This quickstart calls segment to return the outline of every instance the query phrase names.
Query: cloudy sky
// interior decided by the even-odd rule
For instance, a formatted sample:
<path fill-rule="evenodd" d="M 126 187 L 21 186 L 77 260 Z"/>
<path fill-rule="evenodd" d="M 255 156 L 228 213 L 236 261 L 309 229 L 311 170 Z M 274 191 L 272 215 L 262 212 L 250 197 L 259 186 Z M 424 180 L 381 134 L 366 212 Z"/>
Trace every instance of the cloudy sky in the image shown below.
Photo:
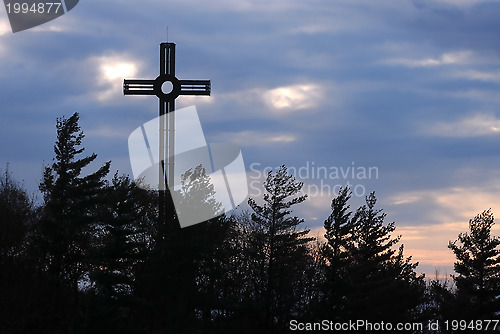
<path fill-rule="evenodd" d="M 44 167 L 52 161 L 56 118 L 80 112 L 87 153 L 98 153 L 99 164 L 111 159 L 113 171 L 131 174 L 126 138 L 134 129 L 157 116 L 158 104 L 156 97 L 122 96 L 123 78 L 154 79 L 158 74 L 159 42 L 170 40 L 177 44 L 177 77 L 181 79 L 212 79 L 211 97 L 179 97 L 177 108 L 196 105 L 207 141 L 232 143 L 241 146 L 250 181 L 254 183 L 262 177 L 264 169 L 285 164 L 300 176 L 311 197 L 295 211 L 305 218 L 307 226 L 318 234 L 328 211 L 335 186 L 348 183 L 357 191 L 351 204 L 353 210 L 362 203 L 364 195 L 376 190 L 379 205 L 387 214 L 387 221 L 395 221 L 408 255 L 421 264 L 419 270 L 433 276 L 436 268 L 442 275 L 452 273 L 453 254 L 447 248 L 448 242 L 467 230 L 469 219 L 487 208 L 500 215 L 500 51 L 498 40 L 500 29 L 500 2 L 475 0 L 310 0 L 244 0 L 164 0 L 118 1 L 83 0 L 65 16 L 38 27 L 12 34 L 4 7 L 0 9 L 0 168 L 9 168 L 15 178 L 35 193 Z M 325 171 L 329 174 L 316 175 L 314 171 Z"/>

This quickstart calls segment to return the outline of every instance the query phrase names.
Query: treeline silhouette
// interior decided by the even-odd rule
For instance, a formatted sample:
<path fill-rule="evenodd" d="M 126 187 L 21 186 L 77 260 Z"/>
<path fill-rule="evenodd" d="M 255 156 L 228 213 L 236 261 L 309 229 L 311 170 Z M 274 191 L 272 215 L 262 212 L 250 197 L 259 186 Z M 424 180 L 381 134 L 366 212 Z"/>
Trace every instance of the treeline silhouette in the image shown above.
<path fill-rule="evenodd" d="M 0 181 L 0 333 L 283 333 L 303 329 L 318 332 L 325 321 L 341 324 L 362 320 L 368 323 L 419 323 L 424 325 L 404 331 L 386 327 L 383 332 L 432 333 L 473 332 L 473 327 L 455 328 L 442 326 L 446 320 L 465 320 L 468 326 L 481 320 L 498 319 L 500 308 L 500 278 L 499 239 L 491 235 L 494 214 L 487 210 L 469 221 L 469 230 L 448 245 L 456 256 L 455 275 L 450 280 L 428 279 L 415 271 L 418 264 L 405 255 L 394 223 L 385 223 L 385 213 L 376 207 L 377 201 L 374 192 L 367 196 L 365 205 L 350 211 L 350 190 L 344 187 L 331 203 L 331 214 L 325 218 L 325 242 L 314 238 L 302 227 L 303 219 L 293 215 L 293 208 L 307 199 L 300 193 L 302 184 L 289 175 L 285 166 L 268 174 L 264 184 L 265 193 L 262 198 L 248 199 L 249 210 L 230 216 L 222 215 L 200 224 L 180 229 L 173 211 L 166 215 L 166 221 L 159 221 L 158 192 L 141 189 L 127 176 L 116 175 L 108 181 L 110 163 L 94 168 L 95 154 L 85 156 L 82 144 L 84 136 L 78 124 L 80 116 L 76 113 L 70 117 L 57 120 L 57 138 L 53 163 L 46 167 L 40 185 L 44 203 L 36 205 L 21 185 L 15 182 L 7 169 Z M 206 196 L 204 204 L 219 209 L 211 196 L 215 193 L 207 181 L 208 177 L 200 167 L 184 173 L 181 194 L 186 201 L 192 200 L 190 192 L 204 189 Z M 429 323 L 441 322 L 440 329 L 428 327 Z M 338 332 L 346 333 L 353 329 L 337 327 Z M 374 332 L 364 326 L 355 332 Z"/>

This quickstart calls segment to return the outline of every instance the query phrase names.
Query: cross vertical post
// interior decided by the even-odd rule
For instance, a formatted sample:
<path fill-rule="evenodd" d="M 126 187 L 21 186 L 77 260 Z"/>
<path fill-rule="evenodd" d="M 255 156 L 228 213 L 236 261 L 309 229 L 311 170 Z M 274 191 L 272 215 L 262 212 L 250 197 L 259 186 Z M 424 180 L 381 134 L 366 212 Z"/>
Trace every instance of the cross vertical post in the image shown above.
<path fill-rule="evenodd" d="M 174 180 L 175 134 L 175 99 L 180 95 L 210 95 L 211 91 L 211 84 L 210 80 L 180 80 L 175 77 L 175 43 L 164 42 L 160 44 L 160 74 L 155 80 L 148 80 L 125 79 L 123 89 L 124 95 L 156 95 L 159 99 L 159 127 L 160 131 L 159 136 L 159 199 L 159 210 L 160 222 L 166 222 L 167 214 L 171 215 L 173 225 L 175 218 L 175 210 L 171 196 L 166 193 L 170 186 L 173 192 Z"/>

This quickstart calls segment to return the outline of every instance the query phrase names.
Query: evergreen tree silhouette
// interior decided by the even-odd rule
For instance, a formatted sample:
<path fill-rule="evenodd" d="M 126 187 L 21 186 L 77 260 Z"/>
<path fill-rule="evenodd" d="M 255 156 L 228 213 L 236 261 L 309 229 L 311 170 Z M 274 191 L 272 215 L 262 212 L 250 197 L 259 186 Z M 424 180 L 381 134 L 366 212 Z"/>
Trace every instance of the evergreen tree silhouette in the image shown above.
<path fill-rule="evenodd" d="M 287 173 L 287 169 L 283 164 L 276 173 L 269 172 L 264 183 L 266 192 L 263 196 L 264 204 L 260 205 L 253 199 L 249 199 L 248 203 L 252 210 L 251 219 L 257 227 L 254 231 L 257 239 L 257 255 L 261 261 L 260 272 L 252 274 L 259 275 L 260 281 L 257 286 L 257 303 L 261 306 L 263 326 L 272 332 L 274 327 L 283 328 L 297 311 L 300 293 L 297 283 L 307 261 L 308 250 L 307 245 L 313 238 L 306 237 L 310 230 L 297 228 L 304 220 L 292 215 L 291 207 L 306 200 L 307 195 L 300 195 L 303 183 L 297 182 L 293 176 Z"/>
<path fill-rule="evenodd" d="M 374 192 L 366 197 L 366 204 L 360 207 L 353 215 L 349 212 L 347 203 L 350 197 L 350 192 L 344 188 L 332 202 L 332 213 L 325 223 L 327 231 L 325 236 L 328 240 L 327 257 L 331 261 L 327 270 L 326 293 L 326 306 L 333 318 L 346 320 L 391 321 L 395 323 L 411 319 L 421 304 L 425 289 L 424 276 L 416 274 L 415 269 L 418 263 L 411 263 L 411 257 L 405 258 L 403 254 L 403 244 L 397 250 L 393 247 L 399 243 L 400 237 L 391 237 L 396 228 L 394 223 L 384 224 L 386 214 L 379 210 L 375 209 L 376 199 Z"/>
<path fill-rule="evenodd" d="M 106 163 L 94 172 L 83 176 L 81 171 L 96 159 L 96 154 L 81 157 L 85 149 L 81 146 L 84 135 L 78 124 L 80 116 L 75 112 L 71 117 L 57 120 L 57 138 L 54 148 L 55 156 L 53 164 L 45 168 L 42 180 L 39 187 L 44 197 L 44 202 L 40 219 L 35 226 L 34 243 L 38 253 L 41 267 L 46 271 L 52 283 L 55 296 L 59 301 L 63 318 L 59 323 L 70 331 L 83 325 L 77 321 L 84 321 L 78 314 L 80 291 L 81 284 L 88 280 L 89 264 L 88 258 L 91 240 L 98 222 L 97 212 L 103 196 L 104 178 L 109 172 L 110 161 Z M 70 298 L 64 296 L 63 290 L 69 290 Z"/>
<path fill-rule="evenodd" d="M 403 254 L 404 245 L 400 245 L 398 249 L 393 248 L 400 242 L 400 236 L 395 237 L 391 235 L 395 230 L 395 223 L 384 224 L 386 214 L 375 208 L 377 200 L 373 191 L 366 198 L 366 204 L 360 207 L 353 216 L 354 228 L 354 242 L 350 250 L 352 262 L 349 267 L 349 276 L 352 287 L 349 299 L 349 310 L 348 315 L 350 319 L 365 319 L 375 321 L 383 320 L 397 322 L 405 321 L 411 318 L 413 313 L 420 304 L 425 289 L 424 276 L 416 274 L 415 269 L 419 263 L 411 263 L 411 257 L 405 258 Z"/>
<path fill-rule="evenodd" d="M 323 299 L 323 307 L 318 311 L 331 319 L 341 319 L 346 310 L 345 290 L 349 288 L 348 269 L 349 263 L 352 259 L 349 250 L 353 248 L 354 236 L 354 222 L 351 218 L 352 212 L 348 211 L 350 206 L 348 204 L 351 194 L 349 188 L 345 187 L 339 191 L 339 195 L 332 199 L 331 206 L 332 211 L 328 218 L 324 221 L 324 227 L 326 231 L 325 236 L 327 243 L 322 246 L 322 255 L 326 258 L 328 265 L 326 269 Z"/>
<path fill-rule="evenodd" d="M 469 221 L 469 232 L 459 234 L 458 239 L 449 243 L 448 247 L 452 250 L 457 259 L 454 265 L 457 275 L 453 276 L 456 286 L 457 301 L 461 306 L 459 315 L 463 319 L 477 320 L 482 319 L 493 319 L 498 316 L 500 309 L 500 268 L 500 250 L 498 246 L 500 245 L 500 239 L 491 235 L 491 229 L 494 224 L 494 218 L 490 210 L 486 210 Z"/>
<path fill-rule="evenodd" d="M 78 283 L 84 276 L 87 269 L 83 267 L 91 235 L 96 219 L 97 206 L 100 202 L 103 194 L 104 178 L 109 172 L 110 161 L 106 163 L 95 172 L 81 177 L 82 170 L 93 162 L 97 158 L 96 154 L 84 157 L 79 157 L 85 150 L 81 145 L 84 135 L 78 124 L 79 118 L 78 113 L 74 113 L 70 118 L 57 119 L 57 140 L 54 147 L 55 157 L 53 164 L 45 168 L 43 179 L 40 185 L 40 189 L 44 196 L 44 205 L 43 216 L 39 224 L 39 233 L 42 251 L 46 258 L 46 266 L 55 279 L 69 285 L 76 295 L 78 288 Z"/>

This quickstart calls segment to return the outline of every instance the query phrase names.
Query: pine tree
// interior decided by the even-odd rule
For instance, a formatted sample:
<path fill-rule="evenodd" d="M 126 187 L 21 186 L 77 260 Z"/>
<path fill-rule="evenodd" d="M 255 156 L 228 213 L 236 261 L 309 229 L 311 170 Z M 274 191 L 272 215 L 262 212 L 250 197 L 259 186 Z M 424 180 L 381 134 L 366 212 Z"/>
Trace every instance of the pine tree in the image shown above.
<path fill-rule="evenodd" d="M 88 263 L 87 258 L 90 240 L 97 220 L 96 213 L 103 194 L 104 178 L 109 172 L 110 161 L 106 163 L 95 172 L 87 175 L 82 175 L 82 170 L 91 164 L 97 158 L 96 154 L 79 158 L 85 149 L 81 146 L 84 135 L 78 124 L 79 120 L 79 113 L 75 113 L 69 118 L 57 119 L 57 140 L 54 147 L 55 156 L 53 164 L 45 168 L 43 178 L 39 188 L 44 196 L 44 203 L 42 217 L 37 227 L 38 243 L 42 264 L 48 271 L 55 283 L 67 286 L 72 290 L 75 297 L 78 293 L 80 282 L 85 279 L 88 272 Z"/>
<path fill-rule="evenodd" d="M 417 275 L 415 271 L 418 263 L 411 263 L 411 258 L 405 258 L 403 254 L 403 244 L 398 249 L 394 249 L 401 238 L 390 236 L 395 230 L 394 223 L 384 224 L 385 214 L 380 210 L 375 209 L 376 199 L 374 192 L 366 197 L 366 204 L 357 209 L 354 215 L 347 211 L 349 207 L 347 203 L 350 197 L 349 189 L 343 189 L 340 193 L 332 202 L 332 213 L 325 222 L 326 234 L 328 245 L 325 252 L 329 265 L 327 271 L 325 295 L 325 307 L 331 313 L 330 317 L 342 320 L 363 319 L 371 321 L 402 321 L 410 319 L 420 304 L 425 286 L 422 275 Z"/>
<path fill-rule="evenodd" d="M 326 231 L 325 236 L 328 242 L 322 246 L 322 254 L 328 263 L 326 270 L 323 299 L 323 307 L 318 310 L 331 318 L 339 318 L 343 314 L 345 306 L 345 292 L 348 287 L 347 269 L 349 264 L 350 258 L 349 250 L 352 249 L 354 226 L 353 221 L 351 218 L 352 212 L 348 211 L 349 207 L 348 202 L 351 197 L 351 193 L 347 186 L 339 191 L 339 195 L 332 199 L 331 206 L 332 211 L 328 218 L 324 221 L 324 227 Z"/>
<path fill-rule="evenodd" d="M 481 319 L 492 319 L 500 310 L 500 301 L 498 297 L 500 293 L 500 250 L 498 247 L 500 244 L 500 239 L 491 235 L 491 229 L 494 224 L 494 218 L 490 210 L 486 210 L 469 221 L 469 233 L 460 233 L 457 240 L 450 242 L 448 246 L 453 252 L 457 259 L 454 266 L 457 275 L 453 276 L 456 286 L 456 291 L 458 302 L 462 305 L 461 309 L 463 312 L 459 315 L 466 319 L 476 320 Z"/>
<path fill-rule="evenodd" d="M 249 199 L 248 203 L 253 211 L 251 218 L 256 226 L 255 233 L 261 242 L 259 251 L 263 260 L 260 273 L 253 273 L 261 276 L 261 285 L 256 292 L 259 296 L 257 302 L 261 304 L 264 315 L 264 325 L 273 328 L 276 318 L 281 328 L 296 310 L 298 301 L 296 296 L 301 294 L 297 289 L 297 283 L 307 260 L 307 243 L 313 239 L 306 237 L 310 230 L 301 230 L 297 228 L 304 220 L 291 215 L 291 207 L 306 200 L 307 195 L 299 195 L 304 183 L 297 182 L 293 176 L 288 174 L 284 165 L 274 174 L 270 171 L 264 184 L 266 192 L 263 197 L 265 203 L 261 206 L 253 199 Z"/>
<path fill-rule="evenodd" d="M 397 322 L 407 320 L 412 317 L 416 309 L 420 305 L 425 286 L 423 275 L 417 275 L 415 270 L 419 263 L 411 263 L 411 257 L 405 258 L 403 254 L 404 245 L 399 246 L 397 250 L 393 248 L 400 242 L 400 236 L 395 237 L 391 235 L 395 230 L 395 223 L 384 224 L 386 214 L 375 208 L 377 200 L 373 191 L 366 198 L 366 204 L 360 207 L 353 216 L 354 232 L 354 241 L 349 251 L 352 257 L 352 262 L 349 267 L 349 277 L 353 288 L 349 303 L 350 318 L 357 319 L 362 318 L 374 321 L 384 320 Z"/>

